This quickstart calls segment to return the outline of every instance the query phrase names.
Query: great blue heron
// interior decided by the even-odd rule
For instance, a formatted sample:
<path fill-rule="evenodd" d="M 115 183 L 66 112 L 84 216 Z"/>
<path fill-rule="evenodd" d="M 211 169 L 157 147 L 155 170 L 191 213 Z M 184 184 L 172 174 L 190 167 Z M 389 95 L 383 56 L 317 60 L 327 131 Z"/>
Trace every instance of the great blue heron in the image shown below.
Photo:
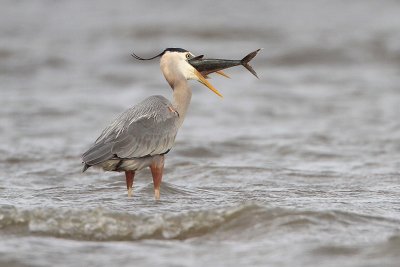
<path fill-rule="evenodd" d="M 167 48 L 157 56 L 147 59 L 141 58 L 133 54 L 135 58 L 142 60 L 148 60 L 160 57 L 160 66 L 163 74 L 173 91 L 173 99 L 172 103 L 164 97 L 158 95 L 149 97 L 143 101 L 119 115 L 102 133 L 91 147 L 82 156 L 84 166 L 83 171 L 92 166 L 99 166 L 107 171 L 125 171 L 126 182 L 129 198 L 132 194 L 132 189 L 135 172 L 147 167 L 150 167 L 153 178 L 155 199 L 160 199 L 160 188 L 163 172 L 165 155 L 170 151 L 174 143 L 177 133 L 183 122 L 191 100 L 192 91 L 188 84 L 187 80 L 197 80 L 218 95 L 223 96 L 203 77 L 210 73 L 217 72 L 223 75 L 222 69 L 242 64 L 247 68 L 253 70 L 247 63 L 257 54 L 258 50 L 251 56 L 240 61 L 216 60 L 212 61 L 202 60 L 202 56 L 196 57 L 187 50 L 179 48 Z M 201 74 L 196 68 L 201 69 Z M 193 60 L 192 65 L 189 60 Z"/>

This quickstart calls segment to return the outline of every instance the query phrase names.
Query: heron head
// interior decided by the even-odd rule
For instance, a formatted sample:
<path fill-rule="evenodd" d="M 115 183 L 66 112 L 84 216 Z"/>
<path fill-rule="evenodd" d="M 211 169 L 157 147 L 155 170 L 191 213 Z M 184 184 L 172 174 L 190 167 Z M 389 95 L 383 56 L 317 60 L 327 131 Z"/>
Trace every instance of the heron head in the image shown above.
<path fill-rule="evenodd" d="M 161 53 L 151 58 L 145 59 L 141 58 L 134 54 L 132 56 L 140 60 L 148 60 L 153 59 L 157 57 L 161 57 L 160 62 L 160 66 L 164 76 L 172 88 L 176 82 L 183 79 L 190 80 L 196 80 L 204 85 L 216 94 L 222 98 L 222 94 L 213 86 L 212 86 L 200 72 L 189 63 L 189 60 L 195 57 L 192 53 L 184 49 L 180 48 L 167 48 Z"/>

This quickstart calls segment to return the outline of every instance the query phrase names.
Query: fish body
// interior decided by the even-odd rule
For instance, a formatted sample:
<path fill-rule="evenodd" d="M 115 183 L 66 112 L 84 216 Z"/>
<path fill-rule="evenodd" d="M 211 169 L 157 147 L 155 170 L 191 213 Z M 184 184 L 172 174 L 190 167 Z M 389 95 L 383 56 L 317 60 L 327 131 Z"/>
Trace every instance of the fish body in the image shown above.
<path fill-rule="evenodd" d="M 249 63 L 257 54 L 261 49 L 252 52 L 245 56 L 243 59 L 239 60 L 217 59 L 211 59 L 203 58 L 203 56 L 198 56 L 188 60 L 191 65 L 202 74 L 205 76 L 211 73 L 216 72 L 229 68 L 240 65 L 244 66 L 247 69 L 255 76 L 258 78 L 257 74 L 254 70 L 249 64 Z"/>

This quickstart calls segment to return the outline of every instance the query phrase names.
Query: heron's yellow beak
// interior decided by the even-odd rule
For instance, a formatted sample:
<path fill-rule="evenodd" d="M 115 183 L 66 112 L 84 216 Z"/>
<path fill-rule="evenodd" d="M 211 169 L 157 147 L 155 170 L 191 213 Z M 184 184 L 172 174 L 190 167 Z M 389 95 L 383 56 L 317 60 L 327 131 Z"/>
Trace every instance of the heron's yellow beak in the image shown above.
<path fill-rule="evenodd" d="M 221 93 L 210 84 L 202 74 L 195 69 L 194 72 L 194 73 L 198 79 L 198 81 L 207 87 L 216 94 L 222 98 L 223 97 Z"/>

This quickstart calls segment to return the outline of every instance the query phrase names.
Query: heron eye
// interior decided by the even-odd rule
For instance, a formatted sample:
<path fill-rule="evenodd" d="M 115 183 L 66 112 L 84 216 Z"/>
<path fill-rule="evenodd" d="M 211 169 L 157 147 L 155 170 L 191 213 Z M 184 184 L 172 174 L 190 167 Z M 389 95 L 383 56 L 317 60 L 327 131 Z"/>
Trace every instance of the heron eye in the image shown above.
<path fill-rule="evenodd" d="M 192 57 L 191 56 L 188 52 L 186 55 L 187 60 L 188 59 Z"/>

